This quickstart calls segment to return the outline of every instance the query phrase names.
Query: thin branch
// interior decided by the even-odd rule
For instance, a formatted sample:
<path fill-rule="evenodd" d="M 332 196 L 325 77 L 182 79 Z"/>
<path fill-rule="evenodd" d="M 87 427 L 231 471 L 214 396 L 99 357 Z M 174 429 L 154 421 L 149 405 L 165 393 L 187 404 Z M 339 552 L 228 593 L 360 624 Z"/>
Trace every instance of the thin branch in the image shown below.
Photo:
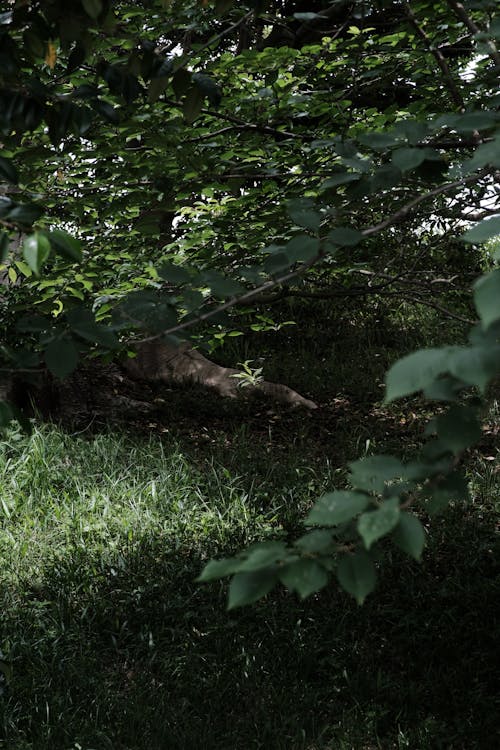
<path fill-rule="evenodd" d="M 177 324 L 157 334 L 137 340 L 130 343 L 143 343 L 156 340 L 166 335 L 170 335 L 190 328 L 200 323 L 204 322 L 225 311 L 235 306 L 252 300 L 256 297 L 291 280 L 304 275 L 307 271 L 324 258 L 324 251 L 321 251 L 311 259 L 294 270 L 288 272 L 282 276 L 266 282 L 240 296 L 231 298 L 226 302 L 213 309 Z M 384 229 L 406 218 L 413 209 L 428 199 L 474 181 L 488 173 L 489 169 L 481 171 L 465 178 L 443 185 L 416 198 L 382 222 L 361 232 L 364 238 L 380 232 Z"/>
<path fill-rule="evenodd" d="M 193 57 L 195 57 L 222 39 L 230 34 L 254 15 L 254 11 L 251 10 L 235 22 L 230 26 L 224 29 L 218 34 L 212 37 L 200 47 L 193 51 L 192 55 L 186 55 L 184 59 L 181 58 L 181 63 L 175 67 L 176 71 L 185 67 Z M 166 48 L 161 48 L 159 52 L 164 52 Z"/>
<path fill-rule="evenodd" d="M 260 132 L 274 137 L 280 139 L 289 138 L 305 140 L 304 138 L 311 139 L 316 137 L 312 135 L 308 137 L 303 134 L 292 133 L 284 130 L 280 130 L 267 125 L 261 125 L 247 122 L 231 115 L 206 108 L 201 108 L 200 112 L 211 117 L 235 124 L 241 128 L 249 131 Z M 168 104 L 175 107 L 180 108 L 180 104 L 176 99 L 165 98 L 164 101 Z"/>
<path fill-rule="evenodd" d="M 489 168 L 477 173 L 475 173 L 465 178 L 457 180 L 453 182 L 445 184 L 429 192 L 419 196 L 404 206 L 389 217 L 378 224 L 366 229 L 361 232 L 365 237 L 378 233 L 384 229 L 406 218 L 411 211 L 419 205 L 430 198 L 440 195 L 470 183 L 477 182 L 477 180 L 490 172 Z"/>
<path fill-rule="evenodd" d="M 482 31 L 480 29 L 468 14 L 464 7 L 464 5 L 456 0 L 447 0 L 448 4 L 473 35 L 476 35 Z M 496 67 L 500 68 L 500 55 L 492 39 L 488 39 L 486 43 L 489 50 L 489 55 L 494 62 Z"/>
<path fill-rule="evenodd" d="M 423 41 L 427 49 L 434 57 L 441 71 L 444 80 L 451 94 L 453 101 L 459 110 L 465 110 L 464 100 L 451 74 L 449 67 L 441 51 L 433 45 L 432 41 L 424 30 L 419 24 L 417 19 L 408 2 L 405 6 L 406 13 L 410 22 L 417 34 Z"/>
<path fill-rule="evenodd" d="M 417 296 L 410 296 L 406 299 L 413 301 L 415 303 L 435 309 L 442 313 L 446 316 L 464 323 L 468 325 L 474 325 L 478 323 L 478 320 L 471 320 L 451 311 L 444 307 L 438 304 L 427 299 L 424 299 Z"/>

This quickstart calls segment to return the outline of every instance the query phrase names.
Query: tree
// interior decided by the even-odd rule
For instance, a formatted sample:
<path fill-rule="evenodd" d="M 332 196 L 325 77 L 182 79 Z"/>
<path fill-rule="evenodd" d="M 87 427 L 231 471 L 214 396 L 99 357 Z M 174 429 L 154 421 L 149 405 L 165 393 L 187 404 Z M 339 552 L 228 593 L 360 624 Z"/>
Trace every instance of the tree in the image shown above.
<path fill-rule="evenodd" d="M 375 2 L 251 3 L 112 2 L 108 0 L 40 0 L 34 4 L 15 0 L 0 17 L 0 102 L 1 152 L 0 245 L 4 267 L 4 371 L 25 371 L 29 377 L 45 365 L 56 378 L 65 377 L 88 355 L 116 356 L 135 341 L 157 339 L 175 343 L 194 335 L 203 343 L 238 326 L 236 313 L 292 295 L 329 298 L 390 293 L 436 307 L 443 313 L 467 319 L 462 309 L 449 309 L 449 296 L 465 290 L 478 270 L 477 244 L 498 234 L 499 100 L 497 90 L 500 56 L 496 46 L 500 32 L 494 2 Z M 237 572 L 231 587 L 231 605 L 252 601 L 280 580 L 303 596 L 323 586 L 334 568 L 342 585 L 361 601 L 375 584 L 374 547 L 389 533 L 407 553 L 419 558 L 423 545 L 422 528 L 408 509 L 423 497 L 440 507 L 449 497 L 466 493 L 457 465 L 462 452 L 478 435 L 476 397 L 463 404 L 460 395 L 466 386 L 484 388 L 498 370 L 498 270 L 476 282 L 475 300 L 482 324 L 474 329 L 469 346 L 419 352 L 395 366 L 388 375 L 388 399 L 418 392 L 453 404 L 433 425 L 438 434 L 414 464 L 405 465 L 393 457 L 374 457 L 351 465 L 352 490 L 327 494 L 312 511 L 307 523 L 328 527 L 312 531 L 290 548 L 274 543 L 207 569 L 202 578 Z M 451 240 L 472 220 L 483 219 L 469 235 L 468 253 L 457 268 L 448 268 Z M 6 403 L 0 412 L 3 424 L 23 415 Z"/>

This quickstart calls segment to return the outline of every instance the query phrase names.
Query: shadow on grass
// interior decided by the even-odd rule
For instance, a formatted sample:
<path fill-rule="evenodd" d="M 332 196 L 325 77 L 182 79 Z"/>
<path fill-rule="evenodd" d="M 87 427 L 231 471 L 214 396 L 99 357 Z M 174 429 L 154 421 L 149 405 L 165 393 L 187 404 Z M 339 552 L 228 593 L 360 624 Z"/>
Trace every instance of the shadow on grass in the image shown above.
<path fill-rule="evenodd" d="M 458 509 L 436 526 L 433 540 L 422 567 L 396 558 L 384 572 L 379 590 L 359 609 L 333 585 L 316 597 L 303 603 L 279 591 L 255 607 L 226 613 L 224 585 L 199 586 L 193 581 L 202 563 L 189 549 L 169 551 L 169 539 L 149 537 L 99 556 L 81 547 L 48 560 L 35 588 L 27 580 L 0 615 L 3 644 L 9 643 L 13 674 L 3 697 L 4 748 L 127 750 L 233 750 L 237 748 L 319 749 L 336 748 L 490 748 L 498 746 L 497 640 L 495 635 L 500 614 L 495 592 L 492 516 L 466 516 Z"/>

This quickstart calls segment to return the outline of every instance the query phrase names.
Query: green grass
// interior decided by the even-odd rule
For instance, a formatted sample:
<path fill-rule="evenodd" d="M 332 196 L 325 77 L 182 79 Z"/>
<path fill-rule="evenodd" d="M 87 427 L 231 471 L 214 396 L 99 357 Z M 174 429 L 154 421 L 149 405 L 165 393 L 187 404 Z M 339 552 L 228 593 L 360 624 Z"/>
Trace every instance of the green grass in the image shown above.
<path fill-rule="evenodd" d="M 334 584 L 303 603 L 279 589 L 253 607 L 226 612 L 226 583 L 201 586 L 194 581 L 207 559 L 231 554 L 254 540 L 298 535 L 306 508 L 327 488 L 343 486 L 346 462 L 367 452 L 389 451 L 408 453 L 421 441 L 426 415 L 419 400 L 382 409 L 380 384 L 387 364 L 425 339 L 429 345 L 459 334 L 436 328 L 436 319 L 394 314 L 387 325 L 377 327 L 378 309 L 363 324 L 353 309 L 335 324 L 317 306 L 310 311 L 309 337 L 287 328 L 277 338 L 278 355 L 266 351 L 267 334 L 258 335 L 245 349 L 225 352 L 231 364 L 263 354 L 268 379 L 282 380 L 318 400 L 322 408 L 311 414 L 280 408 L 263 400 L 225 403 L 196 388 L 165 392 L 164 411 L 129 428 L 71 434 L 54 426 L 38 426 L 30 438 L 14 430 L 0 446 L 0 743 L 2 750 L 395 750 L 488 750 L 499 745 L 496 634 L 499 625 L 497 524 L 500 499 L 497 444 L 498 410 L 491 413 L 490 427 L 478 451 L 467 460 L 473 501 L 433 520 L 423 564 L 419 565 L 392 551 L 383 569 L 379 588 L 360 609 Z"/>
<path fill-rule="evenodd" d="M 491 460 L 477 465 L 472 485 L 479 508 L 456 509 L 437 522 L 423 566 L 394 557 L 376 594 L 360 610 L 333 585 L 326 592 L 302 603 L 280 591 L 253 608 L 226 613 L 224 584 L 202 587 L 193 582 L 206 558 L 231 552 L 254 539 L 284 533 L 284 529 L 334 477 L 326 461 L 305 472 L 296 452 L 273 473 L 272 460 L 262 443 L 261 472 L 255 472 L 257 445 L 247 454 L 248 442 L 240 433 L 238 456 L 240 476 L 222 464 L 223 447 L 183 450 L 176 441 L 105 434 L 75 438 L 47 426 L 27 438 L 14 432 L 1 449 L 1 474 L 3 517 L 0 544 L 2 597 L 0 642 L 5 668 L 1 723 L 5 749 L 67 750 L 71 748 L 129 750 L 268 748 L 360 748 L 489 748 L 497 728 L 494 660 L 496 611 L 493 604 L 495 570 L 492 521 L 500 498 L 500 485 Z"/>

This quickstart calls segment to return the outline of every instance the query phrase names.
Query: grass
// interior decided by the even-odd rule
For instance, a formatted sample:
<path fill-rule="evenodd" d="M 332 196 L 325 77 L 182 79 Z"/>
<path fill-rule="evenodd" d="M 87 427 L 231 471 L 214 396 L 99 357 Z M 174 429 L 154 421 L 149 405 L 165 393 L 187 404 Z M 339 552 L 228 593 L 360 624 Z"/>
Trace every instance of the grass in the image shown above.
<path fill-rule="evenodd" d="M 410 449 L 421 439 L 423 416 L 417 405 L 381 410 L 378 381 L 397 347 L 378 339 L 372 323 L 357 340 L 348 333 L 322 354 L 304 341 L 281 341 L 281 356 L 271 362 L 266 377 L 284 380 L 321 401 L 322 409 L 314 415 L 278 410 L 263 402 L 228 405 L 193 390 L 167 396 L 166 412 L 143 424 L 139 432 L 104 431 L 74 435 L 54 426 L 37 426 L 31 438 L 14 431 L 0 447 L 0 689 L 0 747 L 9 750 L 367 750 L 488 749 L 499 745 L 495 634 L 500 614 L 495 597 L 498 575 L 496 524 L 500 499 L 500 477 L 494 437 L 499 414 L 492 413 L 490 433 L 468 466 L 473 499 L 469 507 L 454 507 L 433 522 L 423 564 L 412 563 L 395 552 L 385 566 L 378 591 L 360 609 L 334 585 L 303 603 L 280 589 L 252 608 L 225 612 L 226 584 L 199 585 L 194 581 L 206 559 L 231 553 L 256 539 L 297 534 L 304 512 L 321 491 L 343 482 L 345 462 L 365 451 Z M 415 334 L 410 331 L 402 346 L 411 348 Z"/>

